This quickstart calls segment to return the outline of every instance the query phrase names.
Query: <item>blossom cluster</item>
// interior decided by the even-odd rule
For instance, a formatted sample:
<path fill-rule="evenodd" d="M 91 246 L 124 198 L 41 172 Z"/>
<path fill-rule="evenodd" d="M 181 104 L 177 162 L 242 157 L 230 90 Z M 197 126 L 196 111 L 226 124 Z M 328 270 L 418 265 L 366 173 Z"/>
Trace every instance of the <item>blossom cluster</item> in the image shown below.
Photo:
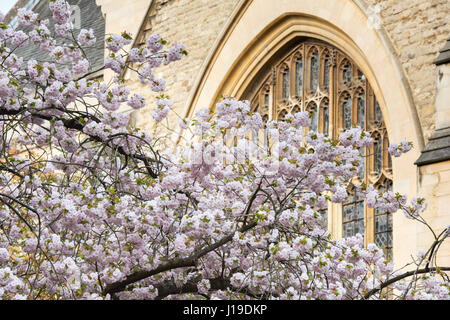
<path fill-rule="evenodd" d="M 349 182 L 358 172 L 362 159 L 359 150 L 373 143 L 369 134 L 360 128 L 349 129 L 336 140 L 310 130 L 311 119 L 308 111 L 289 114 L 282 120 L 267 121 L 252 109 L 249 102 L 226 97 L 217 104 L 215 115 L 207 108 L 198 110 L 192 119 L 181 119 L 180 126 L 192 133 L 192 138 L 169 149 L 159 147 L 166 137 L 155 130 L 154 134 L 130 126 L 130 114 L 121 110 L 122 105 L 137 110 L 149 107 L 143 96 L 127 88 L 124 73 L 135 70 L 140 82 L 158 95 L 152 115 L 156 123 L 162 122 L 173 108 L 173 104 L 164 93 L 165 80 L 155 78 L 155 68 L 178 60 L 186 53 L 183 44 L 175 44 L 165 51 L 166 41 L 158 34 L 150 35 L 143 48 L 128 48 L 133 39 L 127 32 L 106 37 L 108 51 L 104 66 L 116 75 L 109 84 L 89 79 L 89 58 L 81 48 L 92 46 L 96 40 L 92 30 L 81 30 L 78 36 L 70 37 L 69 4 L 63 0 L 50 0 L 49 4 L 55 23 L 56 42 L 47 21 L 41 21 L 30 11 L 21 9 L 19 23 L 32 31 L 16 31 L 3 24 L 0 30 L 0 116 L 3 135 L 0 140 L 0 299 L 147 299 L 207 297 L 211 299 L 383 299 L 386 295 L 385 283 L 396 278 L 397 297 L 411 299 L 449 299 L 449 282 L 426 263 L 426 272 L 419 268 L 413 287 L 376 244 L 365 244 L 362 234 L 333 241 L 318 212 L 330 203 L 342 203 L 347 199 Z M 372 186 L 359 186 L 368 206 L 391 211 L 403 210 L 408 217 L 423 223 L 421 214 L 426 208 L 423 198 L 408 199 L 393 192 L 380 192 Z M 26 61 L 12 52 L 26 40 L 48 54 L 50 61 L 42 63 L 32 59 Z M 435 257 L 436 251 L 430 250 L 421 255 L 418 268 Z M 449 234 L 444 232 L 434 240 L 436 249 Z M 410 145 L 402 143 L 391 150 L 405 153 Z"/>

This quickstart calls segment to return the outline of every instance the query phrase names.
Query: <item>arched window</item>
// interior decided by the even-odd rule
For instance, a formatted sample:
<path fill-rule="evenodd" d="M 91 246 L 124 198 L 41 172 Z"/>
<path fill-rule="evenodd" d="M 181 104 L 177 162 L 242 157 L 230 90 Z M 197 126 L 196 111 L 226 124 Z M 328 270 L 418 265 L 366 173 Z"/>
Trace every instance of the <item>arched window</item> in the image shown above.
<path fill-rule="evenodd" d="M 324 98 L 322 102 L 321 109 L 320 119 L 321 127 L 320 129 L 322 133 L 326 136 L 330 135 L 329 134 L 329 118 L 330 120 L 329 111 L 329 100 L 326 98 Z"/>
<path fill-rule="evenodd" d="M 376 134 L 372 137 L 374 138 L 373 149 L 373 174 L 376 175 L 380 174 L 382 170 L 383 164 L 383 158 L 382 149 L 383 143 L 381 138 L 379 134 Z"/>
<path fill-rule="evenodd" d="M 365 128 L 365 96 L 364 91 L 362 88 L 360 91 L 359 89 L 357 100 L 357 125 L 363 129 Z"/>
<path fill-rule="evenodd" d="M 366 160 L 365 148 L 360 148 L 360 150 L 359 150 L 362 157 L 362 163 L 360 163 L 360 169 L 358 172 L 358 177 L 361 182 L 364 181 L 365 176 Z"/>
<path fill-rule="evenodd" d="M 353 236 L 359 233 L 365 236 L 364 211 L 364 200 L 354 195 L 351 195 L 343 206 L 343 236 L 348 237 Z"/>
<path fill-rule="evenodd" d="M 324 60 L 324 78 L 323 85 L 325 90 L 329 90 L 330 81 L 330 77 L 331 63 L 329 54 L 326 53 Z"/>
<path fill-rule="evenodd" d="M 341 127 L 345 130 L 349 130 L 352 126 L 352 99 L 350 95 L 351 94 L 345 93 L 341 100 Z"/>
<path fill-rule="evenodd" d="M 382 115 L 381 110 L 379 104 L 377 100 L 374 95 L 374 101 L 375 117 L 374 116 L 375 120 L 375 121 L 380 122 L 382 121 Z"/>
<path fill-rule="evenodd" d="M 289 68 L 285 68 L 282 74 L 282 96 L 283 100 L 288 100 L 290 95 L 290 77 Z"/>
<path fill-rule="evenodd" d="M 303 61 L 302 56 L 301 56 L 297 58 L 296 63 L 296 94 L 299 98 L 300 97 L 303 95 Z"/>
<path fill-rule="evenodd" d="M 319 55 L 317 50 L 313 47 L 311 50 L 310 67 L 310 84 L 312 93 L 316 92 L 318 88 L 319 78 Z"/>
<path fill-rule="evenodd" d="M 382 209 L 376 208 L 374 211 L 374 242 L 380 247 L 384 249 L 388 257 L 392 257 L 392 224 L 392 213 Z M 378 188 L 378 190 L 382 193 L 386 191 L 392 191 L 392 180 L 387 180 L 382 182 Z"/>
<path fill-rule="evenodd" d="M 344 62 L 342 65 L 342 75 L 344 83 L 348 86 L 351 85 L 353 76 L 352 71 L 353 69 L 351 63 L 348 61 L 344 61 Z"/>
<path fill-rule="evenodd" d="M 313 102 L 311 102 L 308 106 L 308 111 L 310 112 L 311 116 L 311 123 L 310 130 L 317 132 L 318 126 L 318 112 L 316 104 Z"/>
<path fill-rule="evenodd" d="M 310 129 L 336 139 L 346 129 L 359 126 L 368 131 L 375 142 L 374 146 L 359 149 L 364 159 L 349 186 L 360 183 L 373 184 L 378 188 L 392 188 L 392 166 L 388 151 L 388 137 L 379 103 L 370 84 L 362 71 L 349 56 L 332 45 L 315 39 L 305 39 L 275 55 L 265 68 L 253 81 L 242 98 L 250 100 L 253 106 L 260 105 L 267 105 L 267 109 L 262 114 L 268 119 L 282 120 L 288 112 L 309 111 L 312 115 Z M 319 212 L 324 215 L 333 216 L 329 221 L 339 221 L 343 227 L 334 228 L 336 238 L 362 233 L 366 243 L 376 243 L 391 251 L 392 225 L 383 222 L 390 219 L 387 213 L 368 208 L 362 199 L 350 191 L 350 198 L 341 206 L 333 205 Z M 264 103 L 268 98 L 270 103 Z M 294 73 L 291 77 L 290 70 Z M 266 94 L 270 91 L 271 95 Z"/>

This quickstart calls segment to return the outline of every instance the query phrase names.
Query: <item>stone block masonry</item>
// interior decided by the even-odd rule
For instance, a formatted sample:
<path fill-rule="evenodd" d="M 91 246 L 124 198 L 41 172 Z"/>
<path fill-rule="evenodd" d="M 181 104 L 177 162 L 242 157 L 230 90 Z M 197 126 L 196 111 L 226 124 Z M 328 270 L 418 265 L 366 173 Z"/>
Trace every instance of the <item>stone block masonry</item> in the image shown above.
<path fill-rule="evenodd" d="M 367 4 L 373 6 L 380 5 L 382 9 L 380 13 L 382 25 L 394 46 L 396 55 L 401 63 L 412 91 L 413 96 L 426 142 L 435 129 L 435 124 L 436 74 L 436 67 L 433 63 L 450 34 L 450 1 L 446 0 L 366 0 Z"/>

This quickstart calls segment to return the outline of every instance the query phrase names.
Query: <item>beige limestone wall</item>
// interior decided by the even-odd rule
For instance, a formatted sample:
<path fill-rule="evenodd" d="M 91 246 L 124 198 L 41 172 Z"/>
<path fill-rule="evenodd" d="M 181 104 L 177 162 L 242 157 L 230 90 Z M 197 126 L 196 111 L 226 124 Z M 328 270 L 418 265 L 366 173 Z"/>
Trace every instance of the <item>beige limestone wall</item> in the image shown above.
<path fill-rule="evenodd" d="M 181 42 L 185 45 L 188 55 L 183 57 L 180 61 L 158 68 L 156 75 L 164 77 L 166 81 L 166 92 L 174 103 L 174 111 L 183 117 L 186 102 L 195 81 L 203 64 L 217 37 L 238 0 L 155 0 L 152 9 L 148 17 L 151 25 L 151 33 L 159 33 L 168 41 L 168 45 Z M 133 117 L 136 125 L 150 129 L 155 125 L 151 115 L 154 109 L 153 98 L 154 94 L 137 82 L 136 78 L 131 75 L 128 84 L 132 89 L 140 92 L 148 99 L 149 105 L 141 111 L 134 113 Z M 169 121 L 171 128 L 177 128 L 179 118 L 170 112 Z"/>
<path fill-rule="evenodd" d="M 381 18 L 381 24 L 388 35 L 405 72 L 409 85 L 410 85 L 425 139 L 426 141 L 435 128 L 436 117 L 435 112 L 436 87 L 435 83 L 436 75 L 436 67 L 432 62 L 437 58 L 439 50 L 443 47 L 450 34 L 450 1 L 446 0 L 364 0 L 375 9 L 377 5 L 382 10 L 379 14 Z"/>
<path fill-rule="evenodd" d="M 437 74 L 436 75 L 437 83 L 436 87 L 437 87 L 436 101 L 435 105 L 436 109 L 436 129 L 438 129 L 450 127 L 450 63 L 438 66 Z"/>
<path fill-rule="evenodd" d="M 438 236 L 450 224 L 450 160 L 420 167 L 420 194 L 427 199 L 428 207 L 423 216 L 430 224 Z M 423 225 L 417 225 L 416 243 L 418 248 L 423 250 L 427 250 L 434 240 L 434 238 L 430 231 Z M 450 241 L 447 239 L 440 248 L 437 261 L 440 266 L 450 266 Z M 404 246 L 410 246 L 405 243 Z"/>
<path fill-rule="evenodd" d="M 138 33 L 140 25 L 144 18 L 148 8 L 152 1 L 153 0 L 95 0 L 97 5 L 100 6 L 105 19 L 105 38 L 110 34 L 116 34 L 125 31 L 134 35 Z M 103 77 L 106 83 L 115 75 L 111 70 L 105 70 Z M 129 46 L 124 49 L 127 49 L 131 46 Z"/>

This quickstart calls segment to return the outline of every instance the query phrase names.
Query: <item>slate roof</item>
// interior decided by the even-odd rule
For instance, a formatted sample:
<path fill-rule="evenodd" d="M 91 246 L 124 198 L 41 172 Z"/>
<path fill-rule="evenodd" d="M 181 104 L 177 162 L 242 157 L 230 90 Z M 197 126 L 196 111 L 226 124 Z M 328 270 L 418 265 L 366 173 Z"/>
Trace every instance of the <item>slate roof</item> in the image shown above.
<path fill-rule="evenodd" d="M 434 163 L 450 160 L 450 127 L 437 129 L 431 136 L 428 142 L 425 147 L 421 152 L 420 156 L 415 163 L 417 166 L 421 166 Z M 450 63 L 450 38 L 448 38 L 445 45 L 440 51 L 438 58 L 433 62 L 437 65 L 440 65 Z"/>
<path fill-rule="evenodd" d="M 422 151 L 420 156 L 415 163 L 417 166 L 421 166 L 434 163 L 450 160 L 450 127 L 447 128 L 437 129 L 432 135 L 429 140 L 425 147 Z"/>
<path fill-rule="evenodd" d="M 442 49 L 441 48 L 440 53 L 434 63 L 437 65 L 445 64 L 450 62 L 450 37 L 449 37 L 446 42 L 446 43 Z"/>
<path fill-rule="evenodd" d="M 97 6 L 95 0 L 67 0 L 71 6 L 78 6 L 80 15 L 79 24 L 79 28 L 74 29 L 75 36 L 77 36 L 80 30 L 84 28 L 87 29 L 92 28 L 97 40 L 95 46 L 86 49 L 85 51 L 89 61 L 91 69 L 90 72 L 95 71 L 104 66 L 104 50 L 105 28 L 105 21 L 102 13 L 100 7 Z M 40 62 L 48 61 L 49 59 L 47 55 L 41 51 L 38 47 L 32 44 L 14 50 L 15 55 L 22 56 L 26 60 L 33 58 Z M 32 10 L 36 13 L 38 13 L 39 19 L 50 19 L 50 31 L 54 33 L 54 24 L 51 18 L 52 14 L 48 5 L 48 0 L 41 0 L 36 4 Z M 16 13 L 18 8 L 13 8 Z M 7 16 L 11 16 L 8 12 Z M 11 19 L 14 17 L 9 17 L 7 18 Z"/>

